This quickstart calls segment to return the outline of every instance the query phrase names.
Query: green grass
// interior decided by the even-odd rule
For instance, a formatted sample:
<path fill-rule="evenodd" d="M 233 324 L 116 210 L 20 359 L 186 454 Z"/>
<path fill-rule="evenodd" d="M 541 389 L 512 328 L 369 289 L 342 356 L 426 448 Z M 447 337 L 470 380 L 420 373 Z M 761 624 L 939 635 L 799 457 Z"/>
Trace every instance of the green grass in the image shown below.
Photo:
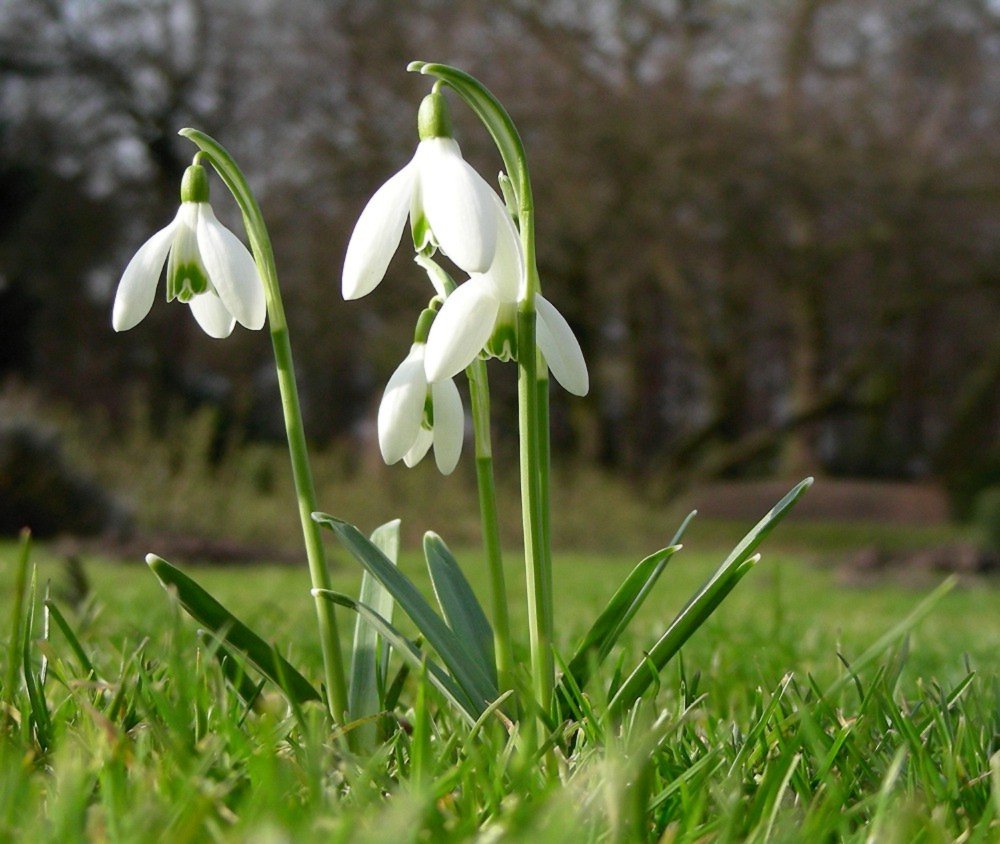
<path fill-rule="evenodd" d="M 766 556 L 664 672 L 659 690 L 618 725 L 601 716 L 600 693 L 615 665 L 591 688 L 595 713 L 570 726 L 542 766 L 529 748 L 491 723 L 475 738 L 429 691 L 424 708 L 411 677 L 395 715 L 408 725 L 370 758 L 356 758 L 331 736 L 319 710 L 290 711 L 270 687 L 259 710 L 247 712 L 188 619 L 172 603 L 145 566 L 85 559 L 90 595 L 68 594 L 63 562 L 37 549 L 39 591 L 47 583 L 99 676 L 91 679 L 55 624 L 45 639 L 37 616 L 29 656 L 34 677 L 48 658 L 44 708 L 50 724 L 41 732 L 23 684 L 3 692 L 9 718 L 0 756 L 0 837 L 21 840 L 429 841 L 472 838 L 535 841 L 715 840 L 834 841 L 996 841 L 1000 835 L 1000 589 L 988 582 L 954 588 L 907 635 L 896 638 L 852 679 L 844 668 L 911 611 L 928 589 L 889 583 L 861 588 L 842 587 L 833 571 L 807 564 L 799 553 Z M 314 682 L 322 675 L 305 567 L 194 569 L 198 581 L 272 641 Z M 557 555 L 557 637 L 566 654 L 636 560 L 590 553 Z M 676 556 L 622 643 L 627 665 L 635 661 L 720 558 L 693 534 L 689 547 Z M 336 549 L 335 588 L 356 594 L 361 575 Z M 3 595 L 11 596 L 16 547 L 0 544 Z M 478 551 L 458 554 L 477 592 L 486 587 Z M 425 589 L 427 579 L 412 546 L 400 565 Z M 511 571 L 512 608 L 519 608 L 522 579 Z M 523 642 L 525 619 L 514 613 L 515 631 Z M 354 621 L 341 615 L 345 634 Z"/>

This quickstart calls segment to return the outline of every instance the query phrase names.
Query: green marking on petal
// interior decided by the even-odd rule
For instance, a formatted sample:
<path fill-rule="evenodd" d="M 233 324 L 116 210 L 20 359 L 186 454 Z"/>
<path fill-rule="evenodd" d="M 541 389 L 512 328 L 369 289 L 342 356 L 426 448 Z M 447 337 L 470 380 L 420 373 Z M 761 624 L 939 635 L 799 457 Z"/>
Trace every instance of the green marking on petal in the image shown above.
<path fill-rule="evenodd" d="M 424 427 L 428 430 L 432 430 L 434 418 L 432 395 L 429 389 L 425 401 L 423 414 L 422 427 Z"/>
<path fill-rule="evenodd" d="M 433 234 L 426 216 L 422 213 L 415 215 L 411 213 L 411 233 L 415 250 L 419 253 L 427 252 L 432 255 L 436 248 L 436 244 L 433 238 Z"/>
<path fill-rule="evenodd" d="M 506 322 L 500 322 L 495 329 L 486 346 L 486 350 L 489 356 L 504 361 L 516 360 L 517 348 L 517 340 L 515 326 Z"/>

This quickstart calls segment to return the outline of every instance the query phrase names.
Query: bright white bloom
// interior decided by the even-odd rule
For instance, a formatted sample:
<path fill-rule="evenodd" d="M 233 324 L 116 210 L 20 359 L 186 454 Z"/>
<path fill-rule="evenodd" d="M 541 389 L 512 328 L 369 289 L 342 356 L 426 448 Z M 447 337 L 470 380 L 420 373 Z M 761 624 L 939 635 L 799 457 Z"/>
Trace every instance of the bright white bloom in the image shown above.
<path fill-rule="evenodd" d="M 228 337 L 237 322 L 251 329 L 261 329 L 267 316 L 264 290 L 254 259 L 241 241 L 218 221 L 207 199 L 207 180 L 203 172 L 191 180 L 186 173 L 181 205 L 173 221 L 141 246 L 124 271 L 114 302 L 112 321 L 115 331 L 125 331 L 139 323 L 150 312 L 164 263 L 167 264 L 167 300 L 179 299 L 189 305 L 196 320 L 205 332 L 215 338 Z M 204 170 L 196 164 L 188 170 Z M 191 201 L 192 194 L 202 201 Z"/>
<path fill-rule="evenodd" d="M 494 262 L 485 273 L 474 274 L 446 299 L 430 330 L 425 358 L 427 379 L 432 382 L 452 377 L 465 368 L 485 349 L 496 356 L 509 360 L 516 345 L 516 309 L 519 296 L 524 288 L 525 264 L 518 232 L 510 215 L 494 194 L 499 224 Z M 536 341 L 555 379 L 569 392 L 583 397 L 589 391 L 589 376 L 580 345 L 566 320 L 550 302 L 540 295 L 536 295 Z"/>
<path fill-rule="evenodd" d="M 382 280 L 400 239 L 406 219 L 410 217 L 415 244 L 418 251 L 434 243 L 459 267 L 467 273 L 484 272 L 493 262 L 497 228 L 493 190 L 463 158 L 458 144 L 452 139 L 442 94 L 434 93 L 425 98 L 420 117 L 420 141 L 412 160 L 376 192 L 361 213 L 347 248 L 342 281 L 344 299 L 357 299 L 371 292 Z"/>
<path fill-rule="evenodd" d="M 429 384 L 425 374 L 424 356 L 425 343 L 415 342 L 407 356 L 389 379 L 378 413 L 378 433 L 380 448 L 385 462 L 391 465 L 402 459 L 409 468 L 420 462 L 433 444 L 436 464 L 441 474 L 450 474 L 457 465 L 462 449 L 464 434 L 464 415 L 460 395 L 454 382 L 449 377 Z"/>

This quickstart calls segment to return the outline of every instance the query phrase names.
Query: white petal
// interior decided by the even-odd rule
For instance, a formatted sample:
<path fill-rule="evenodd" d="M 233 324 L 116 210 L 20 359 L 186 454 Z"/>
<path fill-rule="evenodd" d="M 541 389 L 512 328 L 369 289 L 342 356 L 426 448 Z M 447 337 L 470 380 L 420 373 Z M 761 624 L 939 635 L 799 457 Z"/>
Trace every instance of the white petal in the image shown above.
<path fill-rule="evenodd" d="M 135 326 L 147 315 L 152 306 L 158 282 L 178 224 L 176 219 L 155 234 L 142 245 L 126 267 L 118 287 L 113 307 L 112 323 L 115 331 L 125 331 Z"/>
<path fill-rule="evenodd" d="M 369 293 L 381 282 L 400 240 L 414 190 L 417 172 L 412 161 L 391 178 L 373 195 L 360 215 L 347 247 L 342 280 L 342 292 L 345 299 L 357 299 Z"/>
<path fill-rule="evenodd" d="M 486 273 L 494 285 L 501 301 L 514 302 L 519 297 L 525 278 L 525 265 L 520 237 L 513 220 L 500 198 L 492 193 L 494 202 L 498 224 L 497 242 L 493 261 Z"/>
<path fill-rule="evenodd" d="M 468 273 L 480 273 L 488 269 L 494 257 L 497 233 L 496 209 L 494 203 L 495 193 L 476 171 L 463 159 L 456 142 L 449 138 L 432 138 L 420 142 L 415 160 L 418 166 L 423 209 L 438 244 L 451 260 Z"/>
<path fill-rule="evenodd" d="M 427 383 L 424 372 L 424 344 L 414 344 L 408 355 L 389 379 L 378 413 L 378 434 L 381 451 L 386 464 L 393 464 L 402 458 L 412 447 L 420 429 L 427 395 Z"/>
<path fill-rule="evenodd" d="M 449 378 L 431 384 L 433 407 L 433 437 L 435 460 L 439 471 L 447 476 L 455 469 L 461 454 L 464 437 L 464 415 L 460 396 L 454 381 Z"/>
<path fill-rule="evenodd" d="M 413 445 L 403 457 L 404 464 L 409 468 L 413 468 L 422 460 L 427 453 L 434 439 L 432 432 L 425 427 L 421 427 L 418 432 L 417 437 Z"/>
<path fill-rule="evenodd" d="M 236 322 L 220 298 L 211 292 L 194 296 L 190 301 L 189 305 L 195 318 L 204 331 L 210 336 L 217 339 L 227 338 L 232 332 Z"/>
<path fill-rule="evenodd" d="M 228 229 L 217 220 L 209 203 L 198 203 L 197 238 L 198 248 L 210 282 L 233 317 L 245 327 L 255 330 L 262 328 L 266 318 L 266 305 L 263 286 L 257 267 L 247 247 Z"/>
<path fill-rule="evenodd" d="M 425 356 L 425 365 L 428 381 L 433 382 L 453 377 L 471 363 L 482 350 L 492 333 L 500 306 L 494 287 L 487 278 L 478 275 L 461 285 L 446 300 L 431 326 Z"/>
<path fill-rule="evenodd" d="M 554 377 L 566 390 L 575 395 L 584 396 L 589 390 L 589 376 L 581 348 L 567 321 L 550 302 L 539 295 L 535 298 L 537 315 L 536 324 L 536 335 L 537 345 L 543 354 Z"/>

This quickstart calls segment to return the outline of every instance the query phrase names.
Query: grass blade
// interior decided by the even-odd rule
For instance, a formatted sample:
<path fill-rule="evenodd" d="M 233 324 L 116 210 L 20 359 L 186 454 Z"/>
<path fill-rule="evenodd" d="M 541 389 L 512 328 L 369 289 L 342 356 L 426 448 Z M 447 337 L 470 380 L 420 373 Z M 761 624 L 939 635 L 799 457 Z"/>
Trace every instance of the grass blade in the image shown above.
<path fill-rule="evenodd" d="M 318 523 L 331 529 L 359 563 L 383 584 L 425 637 L 427 641 L 437 652 L 448 669 L 474 705 L 477 717 L 499 694 L 496 686 L 456 635 L 434 611 L 413 583 L 393 565 L 380 550 L 358 531 L 356 527 L 326 514 L 314 513 L 313 517 Z"/>
<path fill-rule="evenodd" d="M 259 684 L 255 684 L 246 673 L 243 665 L 223 644 L 221 638 L 206 630 L 199 630 L 199 637 L 208 651 L 215 658 L 226 680 L 243 701 L 246 707 L 250 708 L 256 705 L 266 680 L 262 680 Z"/>
<path fill-rule="evenodd" d="M 379 693 L 379 643 L 380 635 L 377 629 L 365 621 L 359 613 L 356 619 L 352 651 L 349 686 L 349 711 L 354 719 L 359 719 L 379 713 L 384 708 Z M 359 603 L 371 608 L 374 612 L 391 623 L 394 606 L 393 597 L 371 573 L 364 570 L 359 597 Z M 392 564 L 397 564 L 400 541 L 400 520 L 396 519 L 376 528 L 371 537 L 372 543 L 381 550 Z M 371 747 L 375 743 L 377 730 L 374 721 L 361 725 L 349 735 L 350 739 L 357 742 L 360 747 Z M 389 645 L 383 638 L 382 661 L 388 658 Z"/>
<path fill-rule="evenodd" d="M 15 702 L 16 688 L 18 681 L 18 667 L 21 662 L 20 654 L 25 591 L 27 583 L 27 573 L 30 556 L 31 540 L 30 530 L 26 528 L 21 531 L 16 567 L 14 590 L 10 621 L 10 633 L 3 693 L 5 703 L 12 706 Z"/>
<path fill-rule="evenodd" d="M 31 647 L 34 623 L 34 609 L 36 590 L 36 574 L 33 573 L 29 590 L 28 605 L 23 634 L 21 660 L 25 685 L 29 702 L 31 720 L 33 724 L 37 743 L 44 753 L 51 745 L 51 720 L 44 692 L 44 687 L 35 675 L 31 657 Z"/>
<path fill-rule="evenodd" d="M 498 684 L 494 646 L 494 637 L 492 628 L 470 585 L 461 570 L 456 560 L 440 536 L 429 531 L 424 538 L 423 547 L 433 587 L 441 610 L 450 627 L 462 642 L 467 643 L 470 654 L 479 661 L 483 669 L 494 685 Z"/>
<path fill-rule="evenodd" d="M 75 633 L 53 600 L 47 598 L 44 603 L 56 625 L 60 630 L 87 676 L 88 680 L 96 678 L 97 672 Z"/>
<path fill-rule="evenodd" d="M 400 633 L 391 623 L 368 607 L 350 597 L 332 590 L 320 589 L 313 589 L 312 594 L 354 611 L 368 624 L 375 628 L 380 635 L 395 648 L 410 665 L 421 672 L 426 663 L 428 680 L 462 716 L 466 718 L 471 726 L 486 708 L 477 708 L 455 681 L 436 663 L 431 660 L 412 642 Z"/>
<path fill-rule="evenodd" d="M 288 697 L 298 703 L 313 700 L 321 700 L 319 693 L 287 660 L 276 654 L 268 643 L 255 633 L 191 578 L 158 556 L 151 554 L 146 556 L 146 562 L 165 588 L 175 590 L 181 605 L 194 619 L 233 648 L 244 654 L 259 671 L 283 690 Z M 281 681 L 284 676 L 287 686 Z"/>

